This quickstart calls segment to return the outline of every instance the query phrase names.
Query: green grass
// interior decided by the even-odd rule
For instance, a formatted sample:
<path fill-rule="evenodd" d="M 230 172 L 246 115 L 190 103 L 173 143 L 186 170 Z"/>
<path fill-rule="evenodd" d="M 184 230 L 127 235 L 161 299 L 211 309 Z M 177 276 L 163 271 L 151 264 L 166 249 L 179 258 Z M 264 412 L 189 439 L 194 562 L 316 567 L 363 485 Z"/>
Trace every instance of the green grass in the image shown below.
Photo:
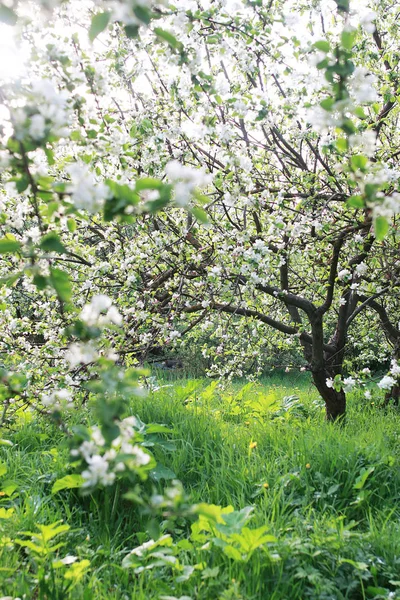
<path fill-rule="evenodd" d="M 3 495 L 0 506 L 15 508 L 12 518 L 0 519 L 0 595 L 31 599 L 37 597 L 33 580 L 36 567 L 33 560 L 13 541 L 38 523 L 49 524 L 61 519 L 72 527 L 64 538 L 63 556 L 68 553 L 90 560 L 89 574 L 68 598 L 127 599 L 143 600 L 187 596 L 194 600 L 329 599 L 400 598 L 400 415 L 393 410 L 383 410 L 355 396 L 350 399 L 346 424 L 341 426 L 326 423 L 320 401 L 306 374 L 288 377 L 279 374 L 251 385 L 236 382 L 223 388 L 206 380 L 163 381 L 163 387 L 146 398 L 133 400 L 131 410 L 145 422 L 165 423 L 174 429 L 175 450 L 161 452 L 156 458 L 174 471 L 193 503 L 205 502 L 239 509 L 253 505 L 253 516 L 248 526 L 254 529 L 265 525 L 277 541 L 258 548 L 246 563 L 231 559 L 219 548 L 182 553 L 182 560 L 207 563 L 206 576 L 178 583 L 166 566 L 139 574 L 121 568 L 122 557 L 144 540 L 136 534 L 145 530 L 136 510 L 113 489 L 83 499 L 73 490 L 51 495 L 52 482 L 66 473 L 68 448 L 62 433 L 49 424 L 33 422 L 23 424 L 11 437 L 14 447 L 0 446 L 0 457 L 9 470 L 0 480 L 0 490 L 5 480 L 16 482 L 18 495 L 10 500 Z M 175 540 L 190 536 L 189 523 L 182 521 L 176 523 Z M 87 408 L 73 415 L 76 422 L 86 419 Z"/>

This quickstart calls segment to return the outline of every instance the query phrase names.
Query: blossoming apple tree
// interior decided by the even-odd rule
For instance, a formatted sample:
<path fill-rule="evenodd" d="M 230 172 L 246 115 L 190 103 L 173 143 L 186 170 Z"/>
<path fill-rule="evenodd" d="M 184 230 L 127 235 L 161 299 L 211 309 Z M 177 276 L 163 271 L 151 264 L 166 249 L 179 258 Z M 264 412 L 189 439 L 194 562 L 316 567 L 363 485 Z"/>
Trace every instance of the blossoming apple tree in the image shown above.
<path fill-rule="evenodd" d="M 345 413 L 346 393 L 357 381 L 369 389 L 369 372 L 345 376 L 344 362 L 365 319 L 383 332 L 383 360 L 391 356 L 390 372 L 379 383 L 391 395 L 398 396 L 399 308 L 397 300 L 399 281 L 397 213 L 400 209 L 397 116 L 397 14 L 390 2 L 350 6 L 346 0 L 311 2 L 177 2 L 156 6 L 127 2 L 80 2 L 76 14 L 73 0 L 32 12 L 22 3 L 1 4 L 0 17 L 15 27 L 29 60 L 29 69 L 17 80 L 5 81 L 1 94 L 4 116 L 1 158 L 2 345 L 6 404 L 18 399 L 57 411 L 69 405 L 96 368 L 118 372 L 120 362 L 130 365 L 143 361 L 155 347 L 173 347 L 207 338 L 202 352 L 212 358 L 211 373 L 230 375 L 247 360 L 256 372 L 264 353 L 297 344 L 332 421 Z M 112 411 L 106 398 L 101 412 L 103 438 L 118 439 L 114 423 L 122 414 L 115 396 Z"/>

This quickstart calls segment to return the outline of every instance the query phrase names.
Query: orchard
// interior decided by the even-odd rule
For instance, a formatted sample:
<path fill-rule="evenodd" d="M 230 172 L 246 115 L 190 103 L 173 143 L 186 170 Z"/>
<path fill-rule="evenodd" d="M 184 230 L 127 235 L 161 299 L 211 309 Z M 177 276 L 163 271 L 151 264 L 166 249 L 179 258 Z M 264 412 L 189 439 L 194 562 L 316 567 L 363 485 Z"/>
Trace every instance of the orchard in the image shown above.
<path fill-rule="evenodd" d="M 400 385 L 400 268 L 398 216 L 400 212 L 399 117 L 400 6 L 396 2 L 365 0 L 208 0 L 149 3 L 145 0 L 3 0 L 0 4 L 0 324 L 0 555 L 6 567 L 0 570 L 0 590 L 5 598 L 152 598 L 169 599 L 400 598 L 398 543 L 389 538 L 398 527 L 396 502 L 400 488 L 398 437 Z"/>

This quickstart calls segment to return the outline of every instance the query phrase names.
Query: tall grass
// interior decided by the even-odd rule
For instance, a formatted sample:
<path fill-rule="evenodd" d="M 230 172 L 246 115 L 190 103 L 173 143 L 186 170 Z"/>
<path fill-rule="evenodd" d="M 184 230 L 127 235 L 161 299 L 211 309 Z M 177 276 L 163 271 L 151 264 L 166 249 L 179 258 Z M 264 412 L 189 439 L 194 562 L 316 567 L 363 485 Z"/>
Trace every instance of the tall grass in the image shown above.
<path fill-rule="evenodd" d="M 306 374 L 288 379 L 278 374 L 254 384 L 239 382 L 224 385 L 200 379 L 163 380 L 160 389 L 132 402 L 131 411 L 144 421 L 165 423 L 174 429 L 175 449 L 159 451 L 158 460 L 173 470 L 194 503 L 204 502 L 241 509 L 246 506 L 254 506 L 251 528 L 266 526 L 277 541 L 259 550 L 245 563 L 232 560 L 217 548 L 205 555 L 209 574 L 193 587 L 191 581 L 176 583 L 165 568 L 135 575 L 121 568 L 121 562 L 127 551 L 139 544 L 136 533 L 143 529 L 130 505 L 110 490 L 104 497 L 80 498 L 74 491 L 52 496 L 50 492 L 53 480 L 64 473 L 69 450 L 62 434 L 46 424 L 27 423 L 13 437 L 14 447 L 1 447 L 1 458 L 8 465 L 7 480 L 17 483 L 18 493 L 13 518 L 0 520 L 0 589 L 4 595 L 34 597 L 25 568 L 27 558 L 11 542 L 22 531 L 32 529 L 37 522 L 48 523 L 64 518 L 71 526 L 66 548 L 72 553 L 91 560 L 90 575 L 73 598 L 120 599 L 178 598 L 185 596 L 195 599 L 326 599 L 400 598 L 400 415 L 394 410 L 383 410 L 357 396 L 350 398 L 346 425 L 336 426 L 326 422 L 320 401 Z M 190 532 L 188 524 L 180 523 L 175 532 L 176 539 L 187 537 Z M 73 416 L 77 422 L 86 419 L 86 408 Z"/>

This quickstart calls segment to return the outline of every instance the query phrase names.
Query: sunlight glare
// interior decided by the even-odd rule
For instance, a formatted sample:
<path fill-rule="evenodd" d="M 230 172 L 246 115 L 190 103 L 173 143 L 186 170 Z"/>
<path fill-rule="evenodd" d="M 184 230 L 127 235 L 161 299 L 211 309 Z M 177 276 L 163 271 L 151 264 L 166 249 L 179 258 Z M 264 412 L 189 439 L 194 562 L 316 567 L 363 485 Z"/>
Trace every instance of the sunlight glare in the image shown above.
<path fill-rule="evenodd" d="M 4 24 L 0 24 L 0 80 L 19 79 L 23 74 L 25 69 L 23 52 L 17 45 L 13 28 Z"/>

